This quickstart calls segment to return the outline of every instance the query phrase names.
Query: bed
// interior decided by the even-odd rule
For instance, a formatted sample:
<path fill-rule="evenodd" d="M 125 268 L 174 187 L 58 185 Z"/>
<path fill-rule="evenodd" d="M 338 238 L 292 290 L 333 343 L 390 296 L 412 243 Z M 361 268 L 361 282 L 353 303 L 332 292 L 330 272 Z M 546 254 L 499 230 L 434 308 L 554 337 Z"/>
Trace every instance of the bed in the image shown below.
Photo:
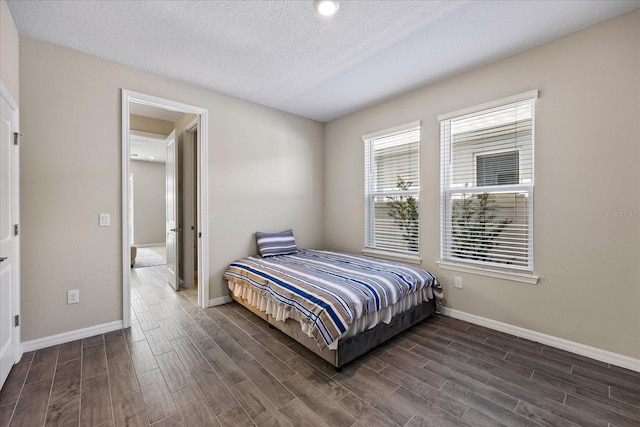
<path fill-rule="evenodd" d="M 224 275 L 229 287 L 230 295 L 234 300 L 330 363 L 339 368 L 390 338 L 440 310 L 442 290 L 435 277 L 423 269 L 395 262 L 351 254 L 318 250 L 298 250 L 294 247 L 273 254 L 261 251 L 262 255 L 243 258 L 230 264 Z"/>

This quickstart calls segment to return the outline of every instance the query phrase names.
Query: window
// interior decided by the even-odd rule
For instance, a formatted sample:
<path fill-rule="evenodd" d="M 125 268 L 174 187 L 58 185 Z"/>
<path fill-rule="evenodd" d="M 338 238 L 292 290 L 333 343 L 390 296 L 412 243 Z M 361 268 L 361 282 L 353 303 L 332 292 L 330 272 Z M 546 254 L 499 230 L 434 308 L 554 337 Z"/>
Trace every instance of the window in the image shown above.
<path fill-rule="evenodd" d="M 517 184 L 519 179 L 519 151 L 511 151 L 504 153 L 477 155 L 476 159 L 477 177 L 477 186 L 483 186 L 513 184 Z"/>
<path fill-rule="evenodd" d="M 443 261 L 462 263 L 482 268 L 486 267 L 529 272 L 533 272 L 533 256 L 534 110 L 537 91 L 527 93 L 440 116 L 441 142 L 441 255 Z"/>
<path fill-rule="evenodd" d="M 365 252 L 370 251 L 392 255 L 415 257 L 419 256 L 419 237 L 420 149 L 420 121 L 362 136 L 365 146 Z"/>

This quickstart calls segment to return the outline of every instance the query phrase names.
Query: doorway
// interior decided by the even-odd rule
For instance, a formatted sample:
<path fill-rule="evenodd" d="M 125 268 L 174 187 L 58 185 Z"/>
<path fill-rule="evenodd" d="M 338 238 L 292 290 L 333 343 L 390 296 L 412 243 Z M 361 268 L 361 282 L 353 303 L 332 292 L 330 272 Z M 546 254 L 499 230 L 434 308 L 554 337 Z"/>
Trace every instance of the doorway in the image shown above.
<path fill-rule="evenodd" d="M 198 306 L 205 308 L 209 306 L 208 265 L 208 243 L 207 160 L 208 111 L 202 108 L 122 89 L 122 197 L 123 208 L 122 213 L 123 235 L 122 257 L 123 263 L 123 327 L 131 326 L 131 281 L 130 270 L 133 253 L 132 245 L 135 230 L 129 226 L 135 216 L 132 205 L 131 164 L 131 151 L 132 111 L 141 111 L 146 108 L 167 113 L 169 117 L 181 117 L 180 132 L 184 139 L 182 147 L 193 151 L 192 158 L 196 168 L 185 178 L 194 184 L 180 185 L 181 188 L 189 189 L 194 204 L 185 210 L 193 221 L 183 221 L 179 218 L 172 217 L 172 227 L 167 226 L 167 235 L 172 233 L 177 248 L 188 244 L 181 233 L 186 227 L 189 232 L 193 226 L 193 250 L 188 253 L 193 255 L 189 262 L 175 260 L 176 264 L 180 263 L 184 271 L 185 283 L 191 275 L 198 277 L 199 284 L 197 288 Z M 168 202 L 172 197 L 175 203 L 184 203 L 184 194 L 174 192 L 175 197 L 165 196 Z M 171 215 L 167 215 L 167 225 Z M 167 191 L 172 187 L 167 184 Z"/>
<path fill-rule="evenodd" d="M 154 266 L 164 267 L 163 274 L 173 289 L 179 290 L 178 269 L 178 238 L 180 234 L 176 229 L 176 211 L 180 204 L 174 195 L 179 195 L 179 185 L 175 182 L 178 175 L 175 159 L 179 157 L 175 152 L 177 147 L 176 128 L 184 116 L 195 117 L 194 115 L 169 111 L 134 103 L 130 104 L 130 138 L 129 215 L 128 222 L 131 250 L 131 274 L 132 280 L 136 273 L 143 273 L 142 269 Z M 171 180 L 171 186 L 167 185 Z"/>

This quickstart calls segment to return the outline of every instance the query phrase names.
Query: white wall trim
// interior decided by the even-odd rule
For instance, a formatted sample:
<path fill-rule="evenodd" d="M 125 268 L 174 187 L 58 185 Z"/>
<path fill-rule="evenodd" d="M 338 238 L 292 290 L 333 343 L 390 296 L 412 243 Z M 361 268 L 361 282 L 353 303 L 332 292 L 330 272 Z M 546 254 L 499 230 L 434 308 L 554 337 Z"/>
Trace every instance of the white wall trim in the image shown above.
<path fill-rule="evenodd" d="M 556 337 L 490 319 L 446 307 L 443 307 L 443 314 L 458 319 L 544 344 L 617 366 L 640 372 L 640 360 L 608 351 Z M 122 321 L 115 321 L 107 323 L 67 332 L 38 339 L 21 342 L 22 352 L 28 352 L 81 339 L 122 329 Z M 209 300 L 209 306 L 216 306 L 232 302 L 232 298 L 228 295 Z"/>
<path fill-rule="evenodd" d="M 481 111 L 531 99 L 538 99 L 538 89 L 506 97 L 499 99 L 476 105 L 464 108 L 451 112 L 438 115 L 438 121 L 446 120 L 455 117 L 457 117 L 475 113 Z"/>
<path fill-rule="evenodd" d="M 385 129 L 368 133 L 362 136 L 363 141 L 374 138 L 391 134 L 406 132 L 413 130 L 419 130 L 421 126 L 421 120 L 417 120 L 411 122 Z"/>
<path fill-rule="evenodd" d="M 98 335 L 114 331 L 122 328 L 123 321 L 115 321 L 106 323 L 63 333 L 37 339 L 23 342 L 21 343 L 22 351 L 27 352 L 37 350 L 44 348 Z"/>
<path fill-rule="evenodd" d="M 209 300 L 209 307 L 226 304 L 231 302 L 233 301 L 231 297 L 229 296 L 223 296 L 221 297 L 220 297 Z"/>
<path fill-rule="evenodd" d="M 502 271 L 494 269 L 482 267 L 478 267 L 469 265 L 446 261 L 437 261 L 436 263 L 441 269 L 473 274 L 495 278 L 528 284 L 536 285 L 539 280 L 539 276 L 533 274 L 512 272 L 508 271 Z"/>
<path fill-rule="evenodd" d="M 443 314 L 458 319 L 499 331 L 544 344 L 590 358 L 638 372 L 640 372 L 640 359 L 637 359 L 605 350 L 560 338 L 516 326 L 464 312 L 447 307 L 443 307 Z"/>
<path fill-rule="evenodd" d="M 197 181 L 198 219 L 198 225 L 201 235 L 198 239 L 198 252 L 199 256 L 198 263 L 198 278 L 199 284 L 198 303 L 201 308 L 206 308 L 210 306 L 209 301 L 209 264 L 210 260 L 209 255 L 209 196 L 208 181 L 209 183 L 208 166 L 209 158 L 208 147 L 209 143 L 208 128 L 208 110 L 202 108 L 199 112 L 199 130 L 197 134 L 197 162 L 198 160 L 197 172 L 200 177 Z"/>
<path fill-rule="evenodd" d="M 122 250 L 123 280 L 122 304 L 123 306 L 122 319 L 123 327 L 130 327 L 131 323 L 131 302 L 130 279 L 130 269 L 131 265 L 130 244 L 133 240 L 130 235 L 129 228 L 129 212 L 130 202 L 129 198 L 130 156 L 130 119 L 129 106 L 130 96 L 126 90 L 122 90 L 122 106 L 121 110 L 122 130 L 122 202 Z"/>

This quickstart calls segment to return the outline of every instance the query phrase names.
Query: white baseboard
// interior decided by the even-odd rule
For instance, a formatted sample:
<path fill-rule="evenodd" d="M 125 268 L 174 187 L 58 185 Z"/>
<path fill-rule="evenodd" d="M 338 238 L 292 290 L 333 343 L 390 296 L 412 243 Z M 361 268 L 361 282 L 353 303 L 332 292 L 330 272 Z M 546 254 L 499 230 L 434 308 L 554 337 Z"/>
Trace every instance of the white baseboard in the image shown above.
<path fill-rule="evenodd" d="M 22 350 L 25 352 L 37 350 L 55 345 L 61 344 L 97 335 L 114 331 L 122 328 L 124 323 L 120 320 L 85 328 L 46 337 L 28 341 L 21 342 Z"/>
<path fill-rule="evenodd" d="M 231 297 L 229 296 L 223 296 L 217 298 L 211 299 L 210 298 L 208 307 L 218 306 L 216 305 L 221 305 L 232 302 L 233 301 Z"/>
<path fill-rule="evenodd" d="M 544 344 L 587 357 L 617 366 L 635 371 L 640 372 L 640 359 L 637 359 L 586 345 L 545 334 L 486 318 L 449 308 L 450 307 L 443 307 L 443 314 L 455 318 L 492 329 Z"/>

